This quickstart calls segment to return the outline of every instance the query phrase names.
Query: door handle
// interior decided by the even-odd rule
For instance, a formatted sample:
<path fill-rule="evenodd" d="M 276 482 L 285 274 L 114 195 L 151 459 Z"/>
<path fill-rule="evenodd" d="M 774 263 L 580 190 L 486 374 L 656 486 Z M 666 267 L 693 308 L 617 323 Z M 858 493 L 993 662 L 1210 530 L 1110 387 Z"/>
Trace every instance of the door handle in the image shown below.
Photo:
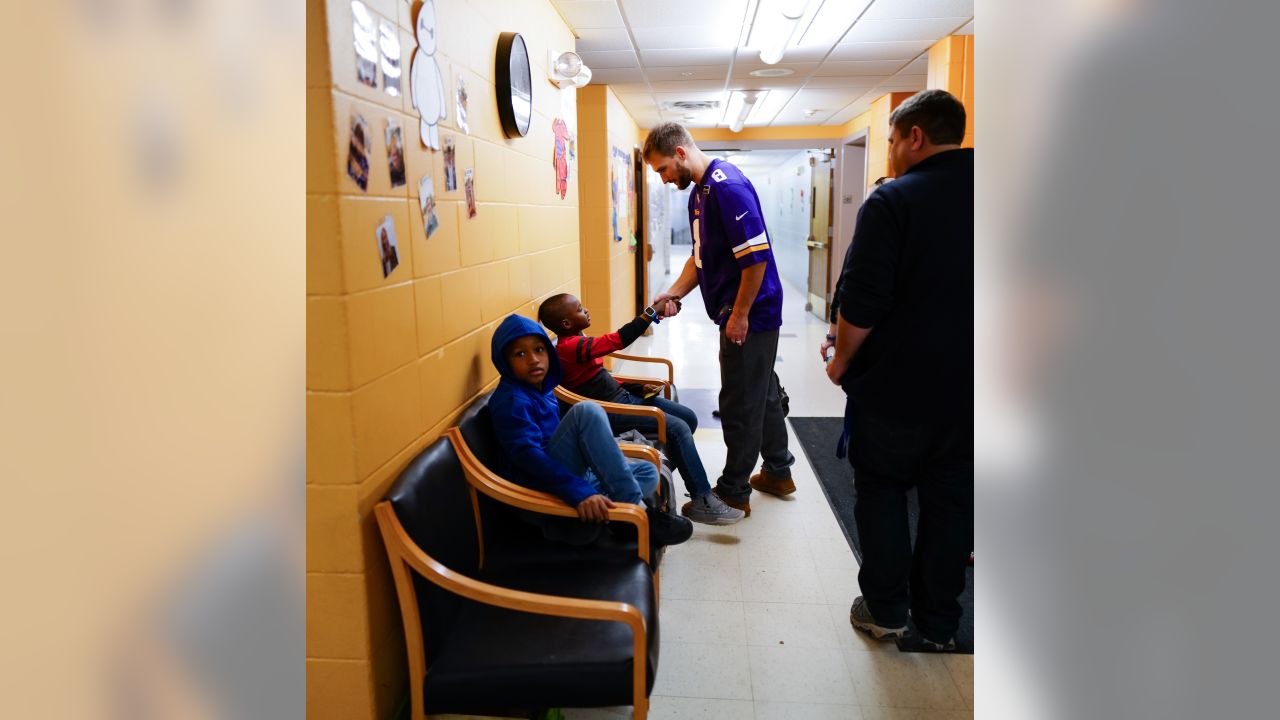
<path fill-rule="evenodd" d="M 827 244 L 822 242 L 806 241 L 806 246 L 810 249 L 823 249 L 827 248 Z"/>

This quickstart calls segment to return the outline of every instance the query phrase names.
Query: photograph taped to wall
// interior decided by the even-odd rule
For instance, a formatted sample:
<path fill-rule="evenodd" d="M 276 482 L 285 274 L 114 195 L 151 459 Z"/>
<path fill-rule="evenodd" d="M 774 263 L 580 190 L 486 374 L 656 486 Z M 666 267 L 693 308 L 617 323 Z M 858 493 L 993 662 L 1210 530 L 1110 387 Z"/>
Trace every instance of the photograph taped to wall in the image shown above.
<path fill-rule="evenodd" d="M 350 131 L 347 173 L 362 191 L 367 191 L 369 162 L 368 155 L 368 144 L 369 140 L 367 123 L 361 115 L 353 112 L 350 118 Z"/>
<path fill-rule="evenodd" d="M 401 93 L 401 69 L 400 65 L 401 49 L 398 30 L 394 24 L 385 19 L 381 19 L 379 27 L 379 41 L 378 45 L 381 57 L 381 64 L 383 79 L 383 89 L 389 95 L 398 97 Z"/>
<path fill-rule="evenodd" d="M 392 215 L 387 215 L 377 229 L 376 240 L 384 279 L 399 266 L 397 243 Z"/>
<path fill-rule="evenodd" d="M 357 80 L 361 83 L 373 88 L 377 87 L 378 50 L 374 16 L 360 0 L 351 0 L 353 31 L 353 40 L 355 55 Z"/>
<path fill-rule="evenodd" d="M 460 73 L 456 80 L 456 104 L 457 124 L 459 129 L 466 134 L 469 134 L 468 114 L 468 96 L 464 79 Z"/>
<path fill-rule="evenodd" d="M 466 168 L 464 181 L 465 185 L 465 192 L 469 218 L 474 218 L 477 214 L 475 193 L 474 188 L 474 176 L 472 168 Z"/>
<path fill-rule="evenodd" d="M 444 142 L 444 150 L 445 184 L 447 192 L 453 192 L 457 190 L 456 162 L 456 148 L 453 138 L 446 138 Z"/>
<path fill-rule="evenodd" d="M 388 118 L 386 122 L 385 136 L 390 180 L 392 188 L 406 185 L 405 168 L 405 161 L 401 127 L 396 120 Z"/>
<path fill-rule="evenodd" d="M 430 238 L 438 228 L 439 224 L 436 208 L 436 202 L 434 194 L 434 186 L 432 176 L 426 175 L 419 182 L 419 200 L 426 238 Z"/>

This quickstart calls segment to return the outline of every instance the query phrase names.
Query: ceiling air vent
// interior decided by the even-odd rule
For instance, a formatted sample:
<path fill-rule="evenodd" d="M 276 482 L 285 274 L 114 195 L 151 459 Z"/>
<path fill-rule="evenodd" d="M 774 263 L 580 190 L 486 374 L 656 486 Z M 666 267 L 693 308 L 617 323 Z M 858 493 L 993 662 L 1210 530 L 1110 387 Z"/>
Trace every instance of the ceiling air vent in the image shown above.
<path fill-rule="evenodd" d="M 662 109 L 672 111 L 692 112 L 718 109 L 720 105 L 720 101 L 716 100 L 684 100 L 680 101 L 664 102 L 661 105 Z"/>

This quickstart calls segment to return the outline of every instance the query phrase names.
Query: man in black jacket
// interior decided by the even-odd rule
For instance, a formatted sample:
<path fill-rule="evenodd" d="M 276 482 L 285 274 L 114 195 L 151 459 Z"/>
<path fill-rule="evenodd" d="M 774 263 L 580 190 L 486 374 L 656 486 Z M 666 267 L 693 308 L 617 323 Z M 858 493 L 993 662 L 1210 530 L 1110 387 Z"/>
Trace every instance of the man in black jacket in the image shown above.
<path fill-rule="evenodd" d="M 952 648 L 962 612 L 957 598 L 965 587 L 965 567 L 973 544 L 973 150 L 960 148 L 966 121 L 963 105 L 945 90 L 926 90 L 904 101 L 890 116 L 889 154 L 897 179 L 873 191 L 860 209 L 852 244 L 842 272 L 836 353 L 828 365 L 828 377 L 848 394 L 844 428 L 857 491 L 855 514 L 863 560 L 858 579 L 863 595 L 855 600 L 850 614 L 853 625 L 878 637 L 903 635 L 909 611 L 927 646 L 940 650 Z M 915 485 L 921 510 L 914 554 L 909 539 L 906 492 Z"/>

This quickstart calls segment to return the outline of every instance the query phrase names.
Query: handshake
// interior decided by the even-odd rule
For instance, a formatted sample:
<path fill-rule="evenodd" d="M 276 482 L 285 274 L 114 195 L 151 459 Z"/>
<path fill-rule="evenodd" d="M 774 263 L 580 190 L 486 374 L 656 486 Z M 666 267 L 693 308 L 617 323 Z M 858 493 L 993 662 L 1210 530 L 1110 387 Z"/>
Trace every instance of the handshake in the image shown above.
<path fill-rule="evenodd" d="M 663 293 L 656 297 L 652 303 L 651 306 L 657 314 L 659 318 L 663 319 L 674 316 L 681 310 L 681 304 L 680 299 L 667 293 Z"/>

